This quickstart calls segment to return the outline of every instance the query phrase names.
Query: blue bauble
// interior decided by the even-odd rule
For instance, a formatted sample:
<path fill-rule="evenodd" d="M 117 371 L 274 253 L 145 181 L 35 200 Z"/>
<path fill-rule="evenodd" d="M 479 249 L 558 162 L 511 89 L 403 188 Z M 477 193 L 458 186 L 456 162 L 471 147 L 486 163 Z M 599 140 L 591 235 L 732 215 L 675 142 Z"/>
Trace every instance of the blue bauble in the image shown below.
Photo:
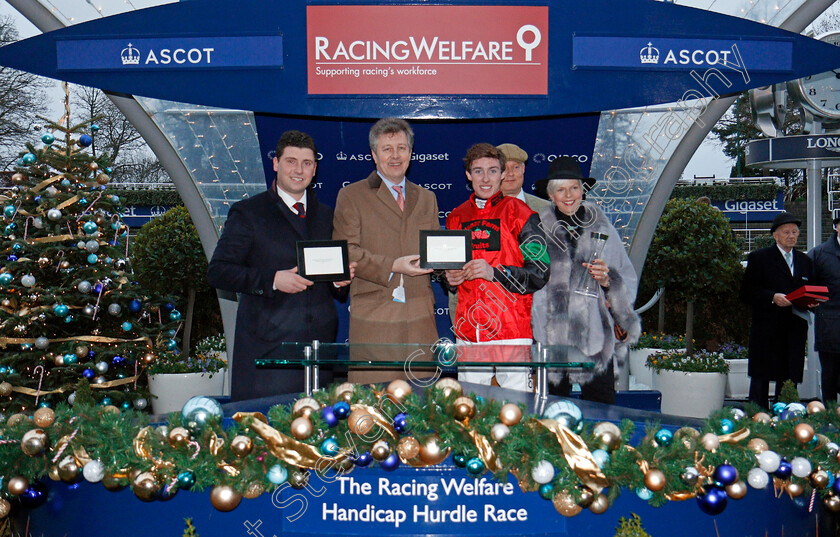
<path fill-rule="evenodd" d="M 833 474 L 829 473 L 829 487 L 835 495 L 840 495 L 840 480 Z"/>
<path fill-rule="evenodd" d="M 399 413 L 394 417 L 393 422 L 394 428 L 397 432 L 402 433 L 406 432 L 409 428 L 408 425 L 407 416 L 403 413 Z"/>
<path fill-rule="evenodd" d="M 13 205 L 8 205 L 4 207 L 4 216 L 7 218 L 13 218 L 17 212 L 17 208 Z"/>
<path fill-rule="evenodd" d="M 329 406 L 325 406 L 321 411 L 321 416 L 325 423 L 331 428 L 336 426 L 339 421 L 334 412 L 333 407 Z"/>
<path fill-rule="evenodd" d="M 539 493 L 542 498 L 546 500 L 553 500 L 554 494 L 554 487 L 550 482 L 545 484 L 541 485 L 539 489 Z"/>
<path fill-rule="evenodd" d="M 166 332 L 167 334 L 170 338 L 174 338 L 177 334 L 177 331 L 173 329 L 171 329 Z"/>
<path fill-rule="evenodd" d="M 31 153 L 26 153 L 21 157 L 21 161 L 26 167 L 35 163 L 37 159 L 36 155 L 35 155 Z"/>
<path fill-rule="evenodd" d="M 472 475 L 478 475 L 485 471 L 485 466 L 482 460 L 477 457 L 475 457 L 468 460 L 466 466 L 467 471 Z"/>
<path fill-rule="evenodd" d="M 371 464 L 373 460 L 372 455 L 367 451 L 360 454 L 353 459 L 354 464 L 359 467 L 366 467 Z"/>
<path fill-rule="evenodd" d="M 725 418 L 720 420 L 719 429 L 719 434 L 728 434 L 734 431 L 735 427 L 733 421 L 729 419 Z"/>
<path fill-rule="evenodd" d="M 71 365 L 77 363 L 78 359 L 78 358 L 75 354 L 71 353 L 68 353 L 63 356 L 63 361 L 65 365 Z"/>
<path fill-rule="evenodd" d="M 466 466 L 467 462 L 465 455 L 461 454 L 453 454 L 453 462 L 456 467 L 463 468 Z"/>
<path fill-rule="evenodd" d="M 738 480 L 738 472 L 736 468 L 728 464 L 721 464 L 714 470 L 713 479 L 725 486 L 732 484 Z"/>
<path fill-rule="evenodd" d="M 699 507 L 703 512 L 709 515 L 717 515 L 725 510 L 727 503 L 727 495 L 724 489 L 711 485 L 705 485 L 703 488 L 703 493 L 697 495 L 696 499 Z"/>
<path fill-rule="evenodd" d="M 72 315 L 68 315 L 64 318 L 64 322 L 66 323 L 70 323 L 74 321 L 75 319 L 76 318 Z"/>
<path fill-rule="evenodd" d="M 115 365 L 120 365 L 125 362 L 123 357 L 119 355 L 115 355 L 112 359 L 112 363 Z"/>
<path fill-rule="evenodd" d="M 673 438 L 673 434 L 670 430 L 662 428 L 655 434 L 655 438 L 658 443 L 663 446 L 669 446 Z"/>
<path fill-rule="evenodd" d="M 12 222 L 5 227 L 4 232 L 6 235 L 10 235 L 14 234 L 18 227 L 16 223 Z"/>
<path fill-rule="evenodd" d="M 87 258 L 87 262 L 90 264 L 94 264 L 98 261 L 98 257 L 96 254 L 90 253 Z"/>
<path fill-rule="evenodd" d="M 119 196 L 115 195 L 112 195 L 110 198 L 111 202 L 116 205 L 120 204 L 120 200 Z"/>
<path fill-rule="evenodd" d="M 169 339 L 166 344 L 166 349 L 169 351 L 175 350 L 178 346 L 178 342 L 174 339 Z"/>
<path fill-rule="evenodd" d="M 136 299 L 132 299 L 129 303 L 129 310 L 134 313 L 136 313 L 140 311 L 142 307 L 142 303 L 140 300 Z"/>
<path fill-rule="evenodd" d="M 288 471 L 282 466 L 278 464 L 274 464 L 268 471 L 266 475 L 266 479 L 271 483 L 275 485 L 279 485 L 283 483 L 287 480 L 288 476 Z"/>
<path fill-rule="evenodd" d="M 18 260 L 18 256 L 12 254 L 12 255 L 7 256 L 7 261 L 12 262 L 14 262 Z"/>
<path fill-rule="evenodd" d="M 171 321 L 177 321 L 181 319 L 181 313 L 177 310 L 173 310 L 169 313 L 169 317 Z"/>
<path fill-rule="evenodd" d="M 93 370 L 89 369 L 85 369 L 82 374 L 87 379 L 91 379 L 95 376 L 95 372 Z"/>
<path fill-rule="evenodd" d="M 132 330 L 133 326 L 131 322 L 126 321 L 124 322 L 123 322 L 121 327 L 123 331 L 125 331 L 127 332 Z"/>
<path fill-rule="evenodd" d="M 98 228 L 97 224 L 92 221 L 88 221 L 83 224 L 82 228 L 84 232 L 88 235 L 91 235 L 97 232 Z"/>
<path fill-rule="evenodd" d="M 96 293 L 100 293 L 101 292 L 103 288 L 102 284 L 97 282 L 94 286 L 94 290 Z"/>
<path fill-rule="evenodd" d="M 339 401 L 333 405 L 333 411 L 335 415 L 338 419 L 346 419 L 350 412 L 350 404 L 344 401 Z"/>
<path fill-rule="evenodd" d="M 781 402 L 773 403 L 772 410 L 775 415 L 780 415 L 785 409 L 787 405 L 786 404 Z"/>
<path fill-rule="evenodd" d="M 61 186 L 66 188 L 67 187 L 71 186 L 71 182 L 67 179 L 66 178 L 61 181 Z"/>
<path fill-rule="evenodd" d="M 644 501 L 650 500 L 653 496 L 653 492 L 645 487 L 640 487 L 636 489 L 636 493 L 637 497 L 638 497 Z"/>
<path fill-rule="evenodd" d="M 18 497 L 19 500 L 22 506 L 28 509 L 34 509 L 44 504 L 47 500 L 48 492 L 47 486 L 43 483 L 39 481 L 33 481 Z"/>
<path fill-rule="evenodd" d="M 446 343 L 435 345 L 434 352 L 435 360 L 443 366 L 453 366 L 457 361 L 457 356 L 458 352 L 455 344 L 451 343 Z"/>
<path fill-rule="evenodd" d="M 41 138 L 42 142 L 47 145 L 48 145 L 52 144 L 55 140 L 55 136 L 50 133 L 46 133 L 41 136 Z"/>
<path fill-rule="evenodd" d="M 132 406 L 130 402 L 126 401 L 125 401 L 121 404 L 121 408 L 124 410 L 129 410 L 131 407 Z"/>
<path fill-rule="evenodd" d="M 610 460 L 610 456 L 608 452 L 602 449 L 597 449 L 592 451 L 592 455 L 599 467 L 599 468 L 603 468 L 605 464 L 607 464 Z"/>
<path fill-rule="evenodd" d="M 32 350 L 33 347 L 32 344 L 26 343 L 22 344 L 21 345 L 22 350 L 27 351 Z"/>
<path fill-rule="evenodd" d="M 792 474 L 792 468 L 790 462 L 783 459 L 780 463 L 779 467 L 773 474 L 777 477 L 781 479 L 789 479 Z"/>
<path fill-rule="evenodd" d="M 21 253 L 25 250 L 23 244 L 19 243 L 15 243 L 12 247 L 12 251 L 17 254 Z"/>
<path fill-rule="evenodd" d="M 165 502 L 170 500 L 175 497 L 179 489 L 175 484 L 165 483 L 160 489 L 154 497 L 154 499 L 160 501 Z"/>
<path fill-rule="evenodd" d="M 86 198 L 82 198 L 79 200 L 79 204 L 83 205 L 87 205 L 88 201 Z"/>
<path fill-rule="evenodd" d="M 12 274 L 7 272 L 3 272 L 5 273 L 0 274 L 0 285 L 7 285 L 12 282 L 13 278 Z"/>
<path fill-rule="evenodd" d="M 100 128 L 98 124 L 91 124 L 90 129 L 94 133 L 98 131 Z"/>
<path fill-rule="evenodd" d="M 110 397 L 104 397 L 100 402 L 101 405 L 103 406 L 107 406 L 112 404 L 112 401 Z"/>
<path fill-rule="evenodd" d="M 195 396 L 188 400 L 182 408 L 181 414 L 184 422 L 195 422 L 199 430 L 205 426 L 209 420 L 216 418 L 221 419 L 223 415 L 223 411 L 220 403 L 214 399 L 204 396 Z"/>
<path fill-rule="evenodd" d="M 105 173 L 110 174 L 114 173 L 113 172 L 113 168 L 111 167 L 106 167 L 105 169 Z"/>
<path fill-rule="evenodd" d="M 179 473 L 177 477 L 178 485 L 182 488 L 186 489 L 190 489 L 195 483 L 196 478 L 193 472 L 188 470 L 183 472 Z"/>
<path fill-rule="evenodd" d="M 77 142 L 80 147 L 86 147 L 90 146 L 93 142 L 93 138 L 90 135 L 84 134 L 79 137 L 79 138 Z"/>
<path fill-rule="evenodd" d="M 69 307 L 63 304 L 56 304 L 53 308 L 53 312 L 59 317 L 65 317 L 69 312 Z"/>
<path fill-rule="evenodd" d="M 542 417 L 546 419 L 553 419 L 557 420 L 557 417 L 561 414 L 565 414 L 569 416 L 573 419 L 575 424 L 582 420 L 582 413 L 579 407 L 575 404 L 569 401 L 555 401 L 549 405 L 544 412 Z"/>
<path fill-rule="evenodd" d="M 393 471 L 400 465 L 400 461 L 399 456 L 395 453 L 391 453 L 387 458 L 379 463 L 381 468 L 386 471 Z"/>
<path fill-rule="evenodd" d="M 163 308 L 166 311 L 171 311 L 175 309 L 175 305 L 171 303 L 167 302 L 168 303 L 164 303 Z"/>
<path fill-rule="evenodd" d="M 340 451 L 340 447 L 338 443 L 335 438 L 329 437 L 322 442 L 320 446 L 320 450 L 323 455 L 329 456 L 333 456 L 337 455 Z"/>

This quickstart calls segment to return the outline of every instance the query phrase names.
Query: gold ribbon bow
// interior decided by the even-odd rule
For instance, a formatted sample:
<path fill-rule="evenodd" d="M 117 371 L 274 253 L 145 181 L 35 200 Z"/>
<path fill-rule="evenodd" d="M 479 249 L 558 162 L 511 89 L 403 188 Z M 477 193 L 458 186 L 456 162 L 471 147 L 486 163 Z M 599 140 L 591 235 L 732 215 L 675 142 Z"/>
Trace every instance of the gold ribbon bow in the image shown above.
<path fill-rule="evenodd" d="M 220 452 L 225 444 L 224 438 L 220 437 L 213 432 L 210 438 L 209 445 L 209 451 L 214 457 L 218 457 Z M 223 460 L 218 460 L 217 465 L 218 467 L 230 475 L 234 477 L 238 476 L 241 470 Z"/>
<path fill-rule="evenodd" d="M 584 484 L 597 493 L 608 486 L 607 478 L 601 471 L 598 465 L 583 439 L 572 431 L 553 420 L 537 419 L 535 421 L 553 433 L 556 437 L 566 460 L 569 465 Z"/>

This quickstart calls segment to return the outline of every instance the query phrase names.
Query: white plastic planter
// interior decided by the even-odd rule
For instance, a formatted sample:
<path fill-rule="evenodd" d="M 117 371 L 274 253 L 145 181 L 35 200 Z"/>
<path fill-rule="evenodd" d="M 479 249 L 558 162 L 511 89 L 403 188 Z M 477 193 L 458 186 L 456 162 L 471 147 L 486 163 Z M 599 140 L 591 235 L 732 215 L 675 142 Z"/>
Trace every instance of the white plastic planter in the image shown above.
<path fill-rule="evenodd" d="M 727 359 L 726 361 L 730 367 L 727 377 L 727 381 L 725 394 L 727 398 L 738 399 L 747 399 L 749 394 L 749 389 L 750 379 L 747 374 L 748 368 L 748 359 Z"/>
<path fill-rule="evenodd" d="M 727 375 L 722 373 L 710 373 L 702 372 L 690 373 L 667 370 L 663 370 L 653 375 L 653 388 L 662 394 L 661 410 L 662 414 L 701 418 L 706 418 L 714 411 L 723 407 Z"/>
<path fill-rule="evenodd" d="M 663 352 L 684 352 L 685 349 L 666 350 L 655 348 L 640 348 L 636 349 L 631 349 L 629 357 L 630 369 L 630 373 L 634 378 L 636 384 L 640 384 L 649 387 L 653 387 L 652 370 L 645 365 L 647 357 L 652 354 Z"/>
<path fill-rule="evenodd" d="M 151 402 L 153 414 L 159 414 L 180 411 L 186 401 L 195 396 L 202 395 L 213 397 L 223 396 L 224 390 L 225 369 L 214 373 L 211 378 L 210 373 L 163 374 L 149 375 L 149 389 L 153 396 Z"/>

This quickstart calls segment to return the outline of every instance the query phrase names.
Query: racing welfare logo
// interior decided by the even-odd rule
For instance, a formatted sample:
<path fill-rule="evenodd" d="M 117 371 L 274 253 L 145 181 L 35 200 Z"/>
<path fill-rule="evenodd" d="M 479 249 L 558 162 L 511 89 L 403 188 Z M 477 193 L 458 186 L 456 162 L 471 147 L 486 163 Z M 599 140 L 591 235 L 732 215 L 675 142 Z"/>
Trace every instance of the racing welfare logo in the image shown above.
<path fill-rule="evenodd" d="M 481 94 L 546 95 L 548 64 L 548 8 L 544 6 L 307 6 L 308 94 L 423 94 Z"/>

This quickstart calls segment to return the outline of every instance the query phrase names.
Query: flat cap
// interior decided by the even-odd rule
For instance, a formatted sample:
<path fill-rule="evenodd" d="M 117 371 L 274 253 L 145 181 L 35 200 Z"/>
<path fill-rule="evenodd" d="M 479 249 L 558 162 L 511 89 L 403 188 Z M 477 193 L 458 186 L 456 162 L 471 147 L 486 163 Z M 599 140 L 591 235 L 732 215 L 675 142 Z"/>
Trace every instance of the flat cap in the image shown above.
<path fill-rule="evenodd" d="M 528 158 L 528 154 L 522 149 L 518 146 L 510 143 L 505 143 L 496 147 L 505 155 L 506 160 L 510 160 L 515 161 L 522 163 L 526 162 Z"/>

